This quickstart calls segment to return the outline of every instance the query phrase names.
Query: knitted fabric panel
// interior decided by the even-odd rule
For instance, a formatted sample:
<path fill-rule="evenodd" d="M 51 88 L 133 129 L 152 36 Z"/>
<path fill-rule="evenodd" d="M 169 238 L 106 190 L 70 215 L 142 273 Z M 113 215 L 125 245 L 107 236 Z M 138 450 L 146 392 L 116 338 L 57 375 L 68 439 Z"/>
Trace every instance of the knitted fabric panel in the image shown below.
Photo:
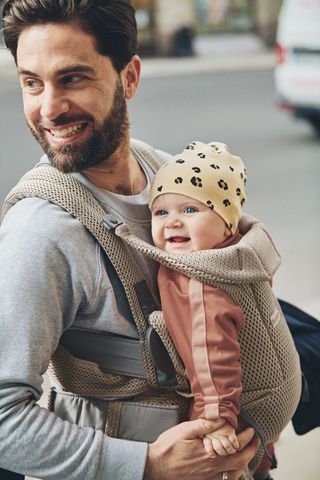
<path fill-rule="evenodd" d="M 197 251 L 189 254 L 177 253 L 171 255 L 145 242 L 132 234 L 126 225 L 117 226 L 116 234 L 134 248 L 164 265 L 181 272 L 204 283 L 221 282 L 234 284 L 259 282 L 271 279 L 281 263 L 281 258 L 266 229 L 261 223 L 248 215 L 243 215 L 240 222 L 239 227 L 242 234 L 246 234 L 239 243 L 224 249 Z"/>

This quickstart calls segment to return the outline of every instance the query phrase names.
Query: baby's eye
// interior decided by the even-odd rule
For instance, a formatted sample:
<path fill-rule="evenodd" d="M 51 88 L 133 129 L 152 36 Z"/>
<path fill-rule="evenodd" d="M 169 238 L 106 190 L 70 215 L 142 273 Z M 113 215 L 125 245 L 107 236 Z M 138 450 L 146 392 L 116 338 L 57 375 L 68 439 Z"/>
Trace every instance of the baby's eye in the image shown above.
<path fill-rule="evenodd" d="M 168 212 L 166 210 L 162 209 L 163 210 L 158 210 L 153 214 L 157 216 L 162 216 L 168 214 Z"/>
<path fill-rule="evenodd" d="M 195 207 L 186 207 L 184 211 L 186 213 L 194 213 L 198 211 Z"/>

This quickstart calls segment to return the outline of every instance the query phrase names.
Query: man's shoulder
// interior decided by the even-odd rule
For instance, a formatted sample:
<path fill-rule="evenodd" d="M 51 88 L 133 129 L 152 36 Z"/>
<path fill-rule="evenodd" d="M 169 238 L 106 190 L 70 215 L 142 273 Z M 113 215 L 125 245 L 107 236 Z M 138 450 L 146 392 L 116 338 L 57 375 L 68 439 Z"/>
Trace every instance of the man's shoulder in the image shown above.
<path fill-rule="evenodd" d="M 7 231 L 16 232 L 16 234 L 30 239 L 34 237 L 38 239 L 42 238 L 48 241 L 50 244 L 60 242 L 61 238 L 65 241 L 71 238 L 88 237 L 88 234 L 79 220 L 73 217 L 61 207 L 41 198 L 35 197 L 30 197 L 20 200 L 9 209 L 3 221 L 2 229 Z"/>

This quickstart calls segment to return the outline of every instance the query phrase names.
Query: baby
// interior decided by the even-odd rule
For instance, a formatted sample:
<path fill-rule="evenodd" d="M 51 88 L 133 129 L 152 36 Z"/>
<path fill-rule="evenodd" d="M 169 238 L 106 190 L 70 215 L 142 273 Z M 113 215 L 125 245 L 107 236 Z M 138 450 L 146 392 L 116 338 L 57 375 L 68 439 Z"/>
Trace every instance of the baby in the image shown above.
<path fill-rule="evenodd" d="M 201 418 L 211 419 L 222 418 L 225 422 L 219 429 L 206 436 L 203 440 L 206 451 L 212 456 L 216 454 L 223 455 L 235 453 L 239 446 L 235 431 L 238 425 L 237 418 L 240 411 L 239 399 L 241 392 L 240 346 L 238 342 L 237 331 L 245 322 L 241 308 L 221 289 L 204 284 L 185 275 L 161 265 L 159 270 L 158 281 L 162 307 L 167 328 L 186 369 L 194 399 L 190 412 L 190 419 Z M 205 144 L 200 142 L 193 142 L 181 154 L 176 156 L 157 172 L 151 189 L 149 206 L 152 214 L 152 235 L 155 246 L 170 253 L 182 253 L 210 249 L 221 249 L 236 244 L 241 238 L 238 228 L 242 207 L 246 199 L 245 189 L 246 171 L 240 158 L 231 154 L 226 146 L 220 143 Z"/>

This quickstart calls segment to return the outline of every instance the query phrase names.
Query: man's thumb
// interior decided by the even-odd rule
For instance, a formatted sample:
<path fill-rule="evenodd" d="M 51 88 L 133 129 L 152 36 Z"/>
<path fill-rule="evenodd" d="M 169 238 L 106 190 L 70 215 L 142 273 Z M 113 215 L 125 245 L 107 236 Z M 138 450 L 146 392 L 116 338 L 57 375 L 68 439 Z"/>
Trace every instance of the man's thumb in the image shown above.
<path fill-rule="evenodd" d="M 226 421 L 222 419 L 211 420 L 201 419 L 185 422 L 183 425 L 186 440 L 187 439 L 192 439 L 196 437 L 202 437 L 209 433 L 213 432 L 222 426 Z"/>

